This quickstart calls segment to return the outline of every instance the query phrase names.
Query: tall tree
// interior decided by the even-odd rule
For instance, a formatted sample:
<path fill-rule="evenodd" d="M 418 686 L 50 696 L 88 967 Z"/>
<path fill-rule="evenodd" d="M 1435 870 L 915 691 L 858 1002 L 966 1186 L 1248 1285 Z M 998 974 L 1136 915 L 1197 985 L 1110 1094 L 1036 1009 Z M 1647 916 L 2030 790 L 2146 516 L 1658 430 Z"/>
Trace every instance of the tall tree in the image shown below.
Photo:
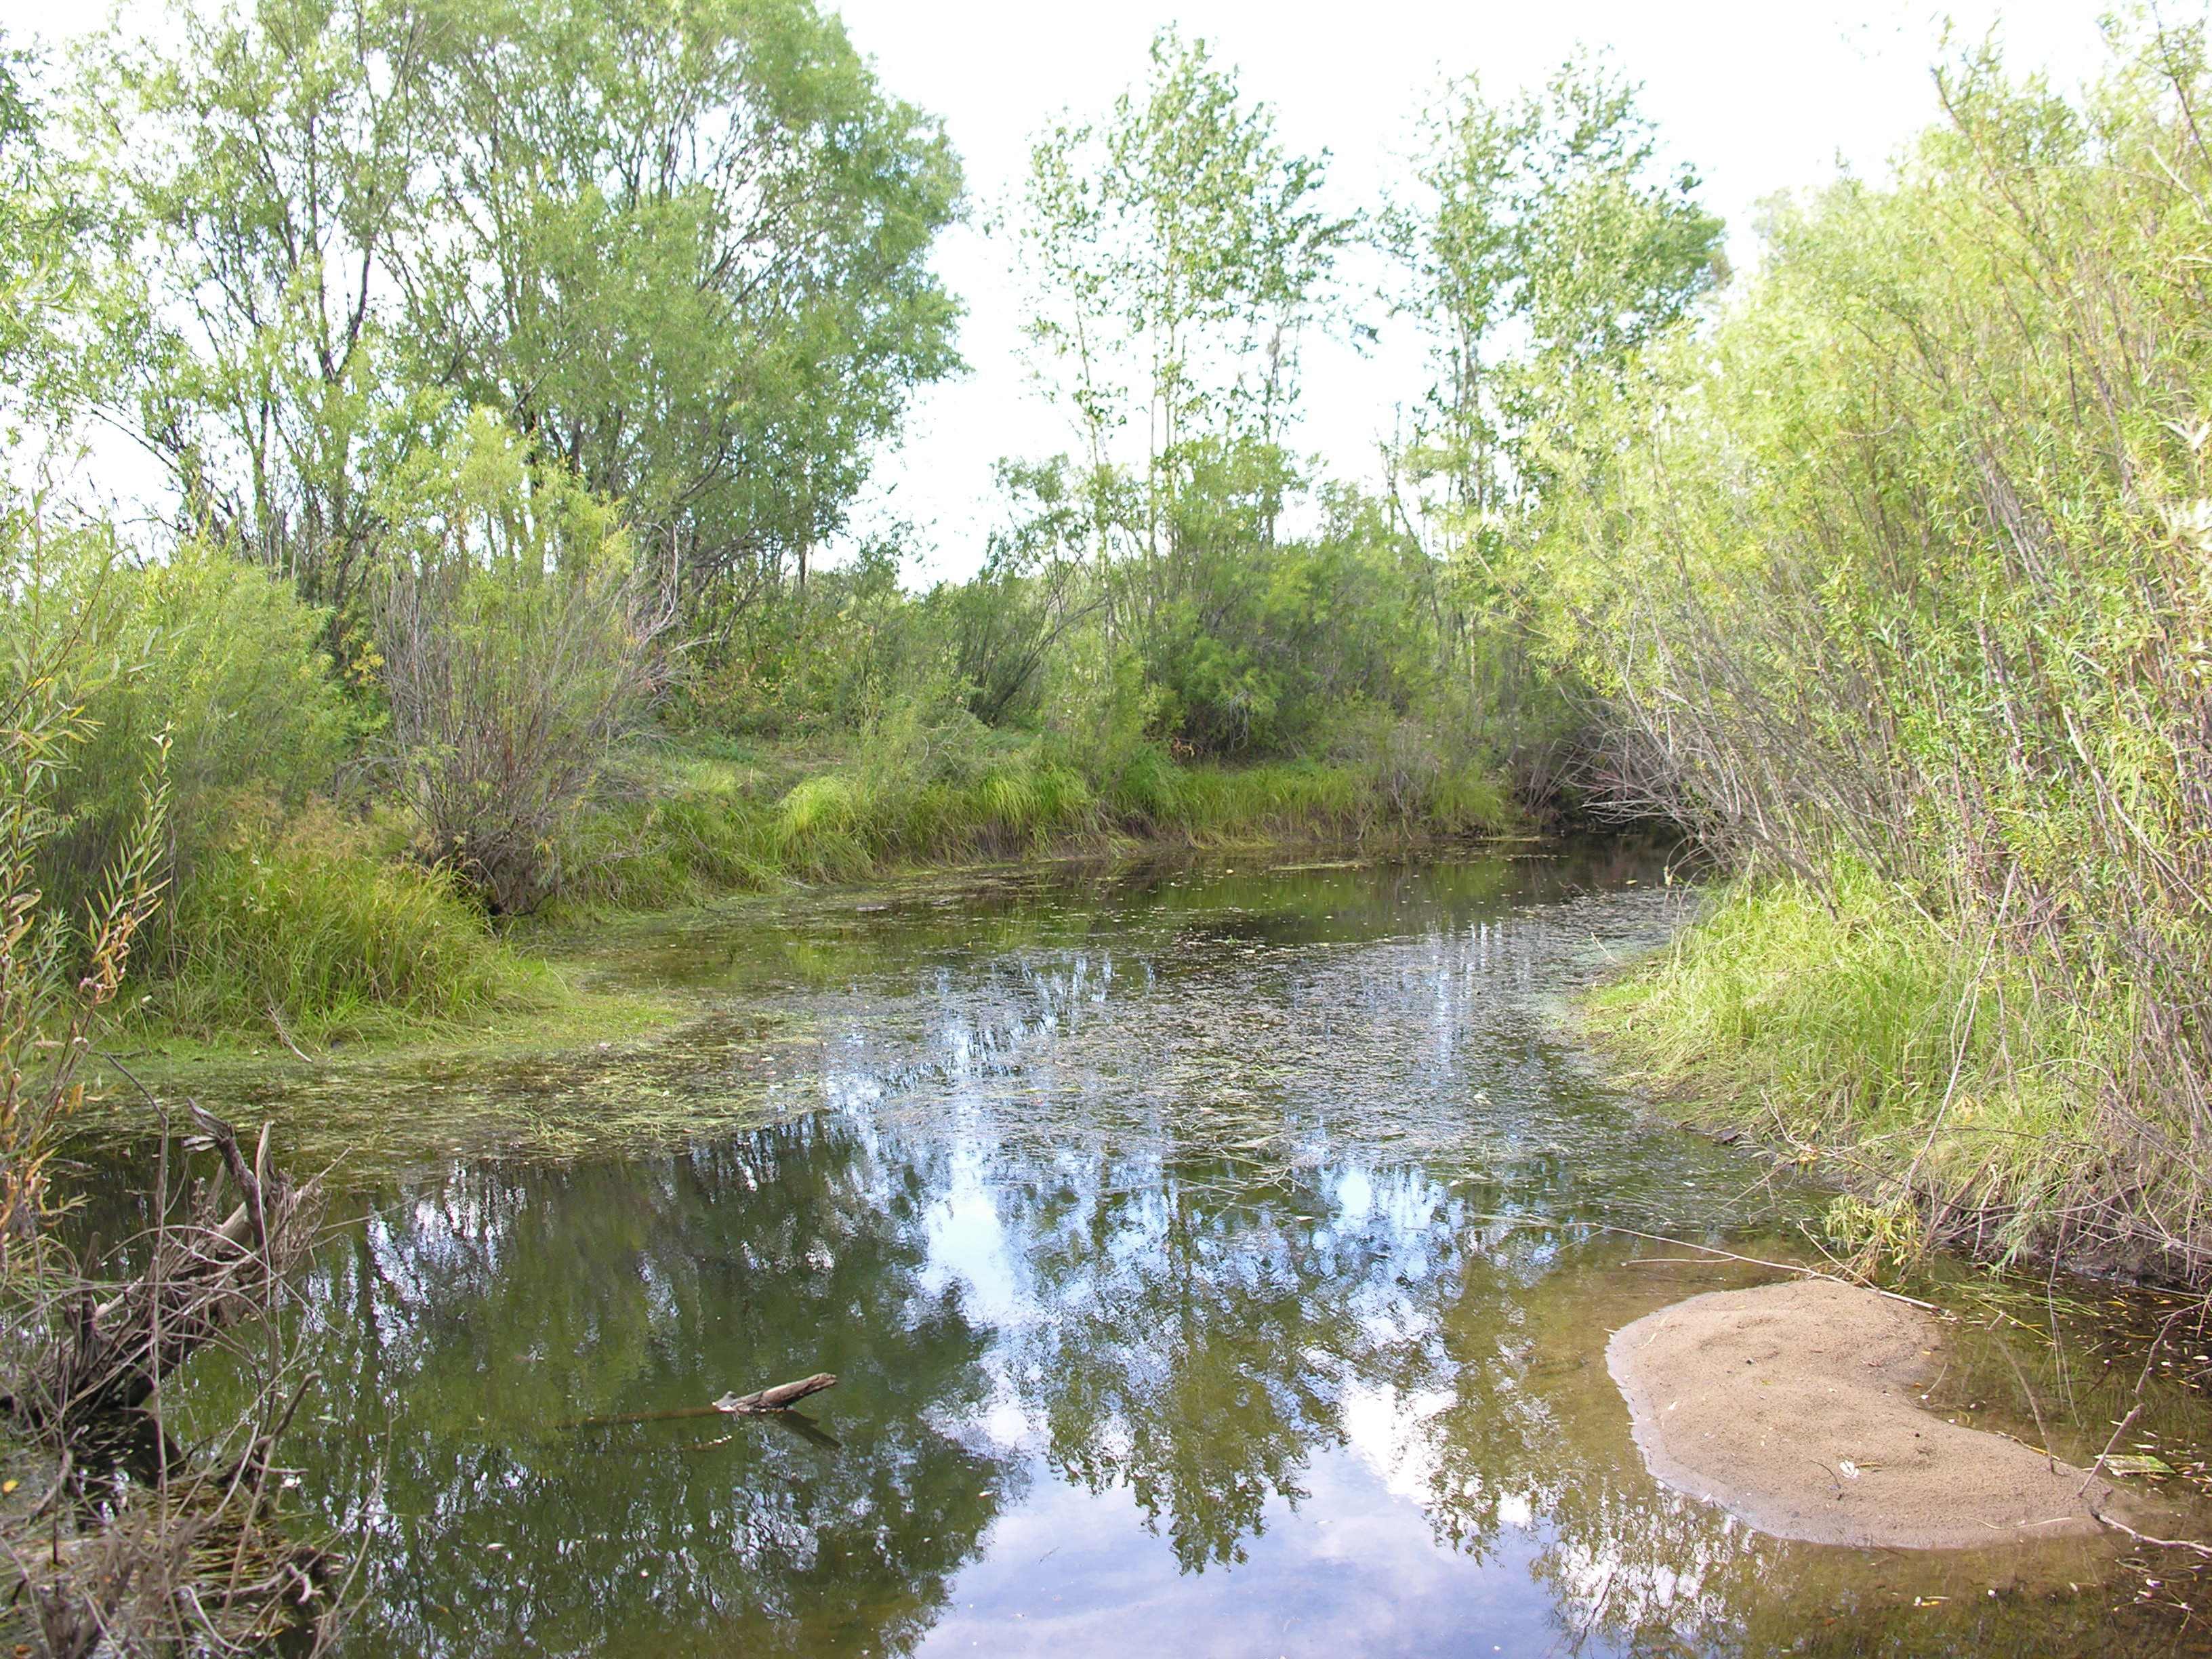
<path fill-rule="evenodd" d="M 954 371 L 957 305 L 927 266 L 933 240 L 958 210 L 961 171 L 937 121 L 885 94 L 837 21 L 804 0 L 441 1 L 433 76 L 441 137 L 429 167 L 437 238 L 416 248 L 403 270 L 410 333 L 426 376 L 493 409 L 677 547 L 697 585 L 734 584 L 740 593 L 778 575 L 835 530 L 915 386 Z"/>
<path fill-rule="evenodd" d="M 1334 261 L 1356 226 L 1322 202 L 1327 157 L 1298 155 L 1279 141 L 1273 110 L 1244 96 L 1232 71 L 1216 66 L 1205 46 L 1164 29 L 1152 40 L 1146 87 L 1123 94 L 1103 123 L 1062 122 L 1033 147 L 1021 244 L 1031 292 L 1027 328 L 1049 389 L 1073 410 L 1086 453 L 1072 496 L 1085 504 L 1108 637 L 1137 653 L 1158 697 L 1146 719 L 1203 747 L 1241 747 L 1265 728 L 1280 690 L 1254 648 L 1275 581 L 1269 565 L 1281 505 L 1299 478 L 1286 442 L 1296 408 L 1299 337 L 1328 310 Z"/>
<path fill-rule="evenodd" d="M 379 401 L 389 399 L 384 301 L 392 265 L 417 228 L 410 194 L 419 133 L 424 21 L 407 6 L 386 0 L 259 0 L 251 12 L 175 9 L 173 43 L 100 40 L 87 56 L 80 107 L 122 220 L 119 255 L 109 274 L 109 348 L 102 377 L 110 412 L 170 469 L 189 520 L 295 579 L 304 596 L 343 612 L 352 598 L 377 532 L 372 502 Z"/>
<path fill-rule="evenodd" d="M 296 578 L 308 597 L 344 611 L 385 534 L 379 481 L 487 406 L 686 562 L 698 588 L 775 576 L 836 529 L 915 386 L 954 370 L 957 306 L 927 268 L 930 244 L 958 209 L 960 169 L 935 121 L 885 95 L 837 22 L 803 0 L 264 0 L 216 11 L 178 0 L 175 45 L 105 39 L 88 54 L 82 101 L 126 230 L 110 276 L 110 409 L 168 465 L 192 520 Z"/>
<path fill-rule="evenodd" d="M 1443 525 L 1448 544 L 1464 549 L 1541 481 L 1536 433 L 1583 389 L 1618 382 L 1645 345 L 1683 318 L 1726 271 L 1719 250 L 1723 223 L 1696 200 L 1699 179 L 1687 166 L 1662 172 L 1655 127 L 1636 105 L 1636 90 L 1599 64 L 1577 58 L 1565 64 L 1541 92 L 1503 105 L 1486 100 L 1474 79 L 1456 82 L 1426 118 L 1419 198 L 1383 216 L 1383 240 L 1404 264 L 1407 280 L 1400 304 L 1430 335 L 1434 376 L 1413 435 L 1400 457 L 1406 471 L 1428 486 L 1422 516 Z"/>
<path fill-rule="evenodd" d="M 1543 750 L 1542 722 L 1531 714 L 1547 672 L 1532 639 L 1533 583 L 1523 560 L 1534 520 L 1567 456 L 1604 423 L 1585 416 L 1629 381 L 1646 346 L 1681 321 L 1723 275 L 1720 222 L 1698 204 L 1693 171 L 1662 169 L 1655 127 L 1636 106 L 1636 90 L 1598 63 L 1571 59 L 1540 91 L 1504 104 L 1486 100 L 1474 79 L 1456 82 L 1427 118 L 1416 196 L 1382 216 L 1382 241 L 1401 260 L 1405 279 L 1397 306 L 1428 334 L 1433 377 L 1413 420 L 1392 452 L 1393 496 L 1405 529 L 1418 537 L 1431 564 L 1437 638 L 1464 702 L 1464 720 L 1526 754 Z"/>
<path fill-rule="evenodd" d="M 1198 471 L 1204 448 L 1228 441 L 1279 445 L 1296 401 L 1298 337 L 1316 319 L 1336 253 L 1352 234 L 1353 221 L 1328 214 L 1319 198 L 1328 158 L 1293 155 L 1278 141 L 1272 109 L 1243 98 L 1233 72 L 1215 66 L 1202 40 L 1186 43 L 1171 27 L 1155 35 L 1144 94 L 1124 92 L 1104 124 L 1061 123 L 1034 146 L 1024 202 L 1024 249 L 1033 294 L 1026 331 L 1042 349 L 1048 381 L 1075 412 L 1093 471 L 1101 477 L 1118 463 L 1115 434 L 1142 418 L 1145 550 L 1158 556 L 1173 505 Z"/>

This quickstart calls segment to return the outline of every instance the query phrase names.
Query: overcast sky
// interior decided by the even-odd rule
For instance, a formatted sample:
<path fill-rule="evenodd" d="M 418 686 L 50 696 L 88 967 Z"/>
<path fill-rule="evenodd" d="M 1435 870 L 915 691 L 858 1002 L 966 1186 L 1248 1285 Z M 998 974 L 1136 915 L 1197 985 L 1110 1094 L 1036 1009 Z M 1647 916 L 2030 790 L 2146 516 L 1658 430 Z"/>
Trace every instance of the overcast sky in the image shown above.
<path fill-rule="evenodd" d="M 1170 21 L 1209 43 L 1218 61 L 1238 67 L 1247 92 L 1276 106 L 1281 135 L 1295 149 L 1332 151 L 1332 195 L 1346 206 L 1370 204 L 1404 169 L 1414 114 L 1447 77 L 1476 73 L 1493 96 L 1538 83 L 1577 46 L 1605 50 L 1643 91 L 1673 158 L 1693 163 L 1706 180 L 1705 200 L 1731 223 L 1731 256 L 1740 266 L 1756 256 L 1747 226 L 1761 198 L 1832 179 L 1839 165 L 1878 173 L 1907 137 L 1936 116 L 1930 76 L 1948 14 L 1956 35 L 1974 39 L 1996 27 L 2013 64 L 2076 82 L 2103 61 L 2095 0 L 2033 0 L 1951 6 L 1629 0 L 1474 0 L 1468 3 L 1331 0 L 1138 0 L 1085 6 L 1010 0 L 848 0 L 837 8 L 890 92 L 941 115 L 964 161 L 977 209 L 1000 203 L 1019 182 L 1030 137 L 1062 110 L 1096 114 L 1143 74 L 1149 37 Z M 863 520 L 909 520 L 921 533 L 908 580 L 965 574 L 979 562 L 991 516 L 990 463 L 1000 455 L 1044 456 L 1073 446 L 1061 414 L 1035 397 L 1024 368 L 1006 247 L 983 233 L 981 211 L 940 245 L 939 268 L 969 308 L 962 343 L 971 372 L 920 399 L 902 450 L 884 459 Z M 1300 441 L 1339 473 L 1372 476 L 1376 441 L 1422 385 L 1417 343 L 1386 325 L 1381 350 L 1366 357 L 1318 340 L 1305 349 L 1306 417 Z M 104 8 L 0 0 L 0 25 L 12 39 L 55 38 L 95 21 Z M 2201 15 L 2203 0 L 2172 0 L 2167 15 Z"/>
<path fill-rule="evenodd" d="M 1833 179 L 1839 166 L 1874 174 L 1936 112 L 1929 70 L 1939 56 L 1946 11 L 1926 5 L 1565 0 L 1462 0 L 1462 3 L 1271 0 L 1155 0 L 1099 6 L 848 0 L 840 7 L 855 45 L 872 56 L 889 89 L 944 116 L 980 206 L 1018 187 L 1030 137 L 1061 109 L 1097 113 L 1142 74 L 1152 32 L 1172 21 L 1240 70 L 1245 91 L 1275 106 L 1282 136 L 1297 149 L 1332 151 L 1331 185 L 1339 202 L 1367 204 L 1404 173 L 1414 114 L 1446 78 L 1475 73 L 1493 97 L 1540 83 L 1577 46 L 1605 50 L 1643 92 L 1672 157 L 1693 163 L 1706 181 L 1705 201 L 1730 222 L 1732 258 L 1740 265 L 1757 257 L 1749 224 L 1762 198 Z M 991 517 L 990 463 L 1000 454 L 1042 455 L 1075 447 L 1065 418 L 1030 389 L 1005 246 L 964 227 L 942 243 L 939 268 L 970 307 L 963 346 L 972 372 L 921 399 L 902 450 L 880 469 L 888 495 L 869 509 L 915 521 L 925 556 L 908 577 L 964 574 L 978 562 Z M 1303 447 L 1320 453 L 1334 471 L 1372 477 L 1376 439 L 1423 385 L 1418 342 L 1384 324 L 1382 350 L 1363 357 L 1323 341 L 1307 343 Z M 1948 8 L 1955 35 L 1976 39 L 1996 27 L 2013 63 L 2075 82 L 2103 60 L 2098 5 L 2088 0 L 2023 0 Z"/>

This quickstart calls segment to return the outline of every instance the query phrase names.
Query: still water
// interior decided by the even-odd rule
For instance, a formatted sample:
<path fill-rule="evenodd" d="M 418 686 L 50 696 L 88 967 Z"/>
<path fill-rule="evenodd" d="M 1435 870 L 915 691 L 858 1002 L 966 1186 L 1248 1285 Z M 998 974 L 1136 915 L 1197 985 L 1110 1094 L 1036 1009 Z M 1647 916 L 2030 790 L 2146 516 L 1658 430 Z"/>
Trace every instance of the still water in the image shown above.
<path fill-rule="evenodd" d="M 1644 1473 L 1601 1354 L 1611 1329 L 1680 1295 L 1772 1278 L 1753 1267 L 1653 1263 L 1686 1252 L 1609 1228 L 1795 1255 L 1826 1198 L 1647 1114 L 1598 1079 L 1559 1017 L 1564 995 L 1669 934 L 1687 902 L 1653 854 L 1620 847 L 1413 865 L 1320 859 L 1033 870 L 731 907 L 606 933 L 579 960 L 604 982 L 679 994 L 698 1015 L 672 1039 L 556 1060 L 483 1060 L 208 1084 L 210 1103 L 287 1124 L 295 1164 L 343 1145 L 342 1229 L 310 1285 L 320 1408 L 289 1443 L 307 1514 L 368 1547 L 351 1655 L 1352 1655 L 2167 1653 L 2189 1646 L 2189 1621 L 2147 1612 L 2108 1553 L 1926 1556 L 1778 1544 L 1659 1487 Z M 823 1370 L 842 1379 L 798 1420 L 643 1417 Z M 2117 1413 L 2092 1374 L 2045 1389 L 2062 1453 Z M 2002 1391 L 1966 1356 L 1943 1405 L 2002 1416 Z"/>

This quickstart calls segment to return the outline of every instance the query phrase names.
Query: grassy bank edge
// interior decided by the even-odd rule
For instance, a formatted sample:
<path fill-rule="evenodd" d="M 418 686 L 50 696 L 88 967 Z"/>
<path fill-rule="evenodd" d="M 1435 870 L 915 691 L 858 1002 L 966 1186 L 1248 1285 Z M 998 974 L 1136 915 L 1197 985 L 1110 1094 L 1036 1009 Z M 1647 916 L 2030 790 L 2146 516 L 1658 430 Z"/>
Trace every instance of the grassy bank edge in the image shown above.
<path fill-rule="evenodd" d="M 2159 1149 L 2136 1144 L 2095 1085 L 2131 1041 L 2054 997 L 1987 938 L 1962 937 L 1863 874 L 1845 870 L 1823 891 L 1799 880 L 1738 881 L 1715 888 L 1700 915 L 1667 947 L 1587 994 L 1580 1008 L 1583 1032 L 1610 1071 L 1688 1128 L 1755 1144 L 1777 1160 L 1814 1173 L 1842 1190 L 1824 1220 L 1830 1243 L 1869 1273 L 1907 1271 L 1938 1245 L 2003 1266 L 2051 1262 L 2092 1275 L 2201 1288 L 2208 1276 L 2189 1182 L 2160 1178 Z"/>
<path fill-rule="evenodd" d="M 518 1053 L 544 1055 L 656 1041 L 702 1012 L 696 1000 L 679 994 L 608 990 L 588 985 L 580 974 L 586 939 L 605 927 L 786 894 L 854 892 L 923 877 L 1211 852 L 1285 851 L 1356 845 L 1364 855 L 1407 854 L 1471 845 L 1503 845 L 1536 838 L 1518 823 L 1447 833 L 1402 826 L 1351 833 L 1333 816 L 1301 823 L 1277 818 L 1170 826 L 1148 836 L 1118 828 L 1043 838 L 996 858 L 963 841 L 937 857 L 872 857 L 811 879 L 760 867 L 722 885 L 695 879 L 652 895 L 662 902 L 624 902 L 622 890 L 551 907 L 544 915 L 482 933 L 467 963 L 474 988 L 458 1005 L 413 1007 L 352 999 L 301 1013 L 264 998 L 258 1015 L 234 992 L 196 999 L 217 1016 L 178 1018 L 161 1000 L 145 1002 L 106 1034 L 100 1046 L 147 1080 L 178 1083 L 216 1068 L 313 1069 Z"/>

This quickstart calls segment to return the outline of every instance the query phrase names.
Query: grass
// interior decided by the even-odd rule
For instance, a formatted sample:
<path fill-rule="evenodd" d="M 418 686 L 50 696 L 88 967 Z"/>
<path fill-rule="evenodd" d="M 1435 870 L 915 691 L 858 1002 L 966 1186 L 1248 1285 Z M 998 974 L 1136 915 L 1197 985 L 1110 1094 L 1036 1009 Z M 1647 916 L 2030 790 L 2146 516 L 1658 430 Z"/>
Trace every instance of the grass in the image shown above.
<path fill-rule="evenodd" d="M 319 1045 L 393 1030 L 473 1022 L 489 1012 L 551 1006 L 561 996 L 547 969 L 495 936 L 444 872 L 423 868 L 376 846 L 369 832 L 325 810 L 307 812 L 279 835 L 258 837 L 200 860 L 179 884 L 174 910 L 167 919 L 167 960 L 138 994 L 134 1021 L 185 1037 L 241 1033 Z"/>
<path fill-rule="evenodd" d="M 862 879 L 909 870 L 1160 843 L 1217 847 L 1510 832 L 1523 822 L 1501 785 L 1479 771 L 1438 769 L 1415 787 L 1354 763 L 1276 762 L 1237 768 L 1184 763 L 1143 744 L 1104 778 L 1035 738 L 913 732 L 841 749 L 763 745 L 722 738 L 664 744 L 635 761 L 563 848 L 564 896 L 538 919 L 497 932 L 447 876 L 410 860 L 404 827 L 381 817 L 365 823 L 315 806 L 279 828 L 263 824 L 194 866 L 180 883 L 159 969 L 137 983 L 120 1042 L 191 1062 L 360 1044 L 420 1048 L 524 1041 L 550 1046 L 629 1032 L 647 1013 L 574 989 L 540 951 L 583 921 L 679 908 L 730 895 Z"/>
<path fill-rule="evenodd" d="M 1913 1261 L 1930 1238 L 2002 1259 L 2154 1243 L 2159 1233 L 2119 1223 L 2119 1211 L 2151 1201 L 2094 1149 L 2112 1144 L 2094 1086 L 2097 1058 L 2119 1035 L 2087 1029 L 2037 994 L 2012 957 L 1984 939 L 1960 939 L 1863 876 L 1847 873 L 1826 896 L 1801 881 L 1731 885 L 1670 949 L 1593 994 L 1586 1008 L 1592 1035 L 1632 1079 L 1673 1102 L 1685 1118 L 1708 1130 L 1748 1133 L 1788 1160 L 1836 1176 L 1847 1191 L 1830 1213 L 1830 1232 L 1850 1249 Z"/>
<path fill-rule="evenodd" d="M 726 745 L 665 750 L 629 780 L 623 798 L 586 824 L 572 856 L 567 894 L 552 917 L 666 908 L 784 884 L 854 881 L 906 868 L 1009 860 L 1141 842 L 1211 846 L 1511 833 L 1526 823 L 1503 784 L 1480 770 L 1441 769 L 1411 789 L 1358 763 L 1294 760 L 1237 767 L 1180 763 L 1153 745 L 1142 745 L 1104 777 L 1036 739 L 986 743 L 948 756 L 896 745 L 799 756 Z"/>

